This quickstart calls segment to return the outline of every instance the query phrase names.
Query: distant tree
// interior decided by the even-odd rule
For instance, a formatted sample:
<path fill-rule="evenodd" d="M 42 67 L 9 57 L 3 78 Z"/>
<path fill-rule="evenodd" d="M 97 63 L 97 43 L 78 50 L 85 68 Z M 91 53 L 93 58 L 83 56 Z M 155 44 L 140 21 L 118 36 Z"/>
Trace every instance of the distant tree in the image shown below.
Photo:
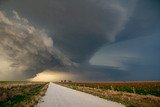
<path fill-rule="evenodd" d="M 73 82 L 70 80 L 68 80 L 68 82 Z"/>

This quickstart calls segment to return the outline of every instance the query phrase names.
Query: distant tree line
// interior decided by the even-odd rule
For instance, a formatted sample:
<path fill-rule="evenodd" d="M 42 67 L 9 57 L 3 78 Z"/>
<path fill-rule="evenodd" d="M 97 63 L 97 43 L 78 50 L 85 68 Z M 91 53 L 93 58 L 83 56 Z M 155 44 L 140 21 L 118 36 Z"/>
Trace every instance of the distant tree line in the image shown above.
<path fill-rule="evenodd" d="M 62 80 L 59 82 L 72 82 L 72 80 Z"/>

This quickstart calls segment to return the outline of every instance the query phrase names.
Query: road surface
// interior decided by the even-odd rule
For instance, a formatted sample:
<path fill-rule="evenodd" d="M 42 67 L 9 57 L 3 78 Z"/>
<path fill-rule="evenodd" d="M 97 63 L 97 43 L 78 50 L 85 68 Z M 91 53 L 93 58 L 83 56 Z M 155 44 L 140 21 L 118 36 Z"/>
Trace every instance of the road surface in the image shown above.
<path fill-rule="evenodd" d="M 108 101 L 104 99 L 88 94 L 78 91 L 61 86 L 53 83 L 50 83 L 45 96 L 44 96 L 38 104 L 37 107 L 124 107 L 124 105 L 115 102 L 109 101 Z"/>

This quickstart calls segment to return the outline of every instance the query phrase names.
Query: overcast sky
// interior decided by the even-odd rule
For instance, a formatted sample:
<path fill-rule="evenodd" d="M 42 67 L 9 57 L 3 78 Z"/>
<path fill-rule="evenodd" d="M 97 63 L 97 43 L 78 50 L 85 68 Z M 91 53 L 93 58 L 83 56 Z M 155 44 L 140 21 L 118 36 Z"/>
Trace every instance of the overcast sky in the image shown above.
<path fill-rule="evenodd" d="M 35 77 L 36 80 L 44 75 L 55 75 L 55 72 L 61 75 L 72 75 L 72 80 L 87 81 L 110 81 L 145 80 L 160 80 L 160 0 L 66 0 L 0 0 L 0 80 L 5 80 L 26 79 Z M 59 76 L 62 77 L 66 76 Z"/>

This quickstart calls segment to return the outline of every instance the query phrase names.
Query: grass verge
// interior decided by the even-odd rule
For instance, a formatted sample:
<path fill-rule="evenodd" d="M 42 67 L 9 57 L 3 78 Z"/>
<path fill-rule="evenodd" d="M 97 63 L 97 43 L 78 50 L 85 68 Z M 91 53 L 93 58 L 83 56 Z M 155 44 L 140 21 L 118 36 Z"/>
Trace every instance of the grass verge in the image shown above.
<path fill-rule="evenodd" d="M 1 83 L 0 81 L 0 107 L 33 107 L 37 104 L 39 99 L 44 95 L 45 95 L 46 89 L 47 91 L 48 84 L 46 83 L 39 83 L 23 82 L 3 82 Z"/>
<path fill-rule="evenodd" d="M 108 100 L 113 101 L 124 104 L 125 105 L 128 107 L 160 107 L 160 97 L 155 96 L 151 95 L 143 95 L 131 93 L 125 92 L 115 91 L 109 90 L 105 90 L 94 88 L 87 87 L 77 86 L 66 84 L 62 83 L 64 84 L 58 83 L 59 84 L 63 86 L 77 90 L 91 94 Z"/>

